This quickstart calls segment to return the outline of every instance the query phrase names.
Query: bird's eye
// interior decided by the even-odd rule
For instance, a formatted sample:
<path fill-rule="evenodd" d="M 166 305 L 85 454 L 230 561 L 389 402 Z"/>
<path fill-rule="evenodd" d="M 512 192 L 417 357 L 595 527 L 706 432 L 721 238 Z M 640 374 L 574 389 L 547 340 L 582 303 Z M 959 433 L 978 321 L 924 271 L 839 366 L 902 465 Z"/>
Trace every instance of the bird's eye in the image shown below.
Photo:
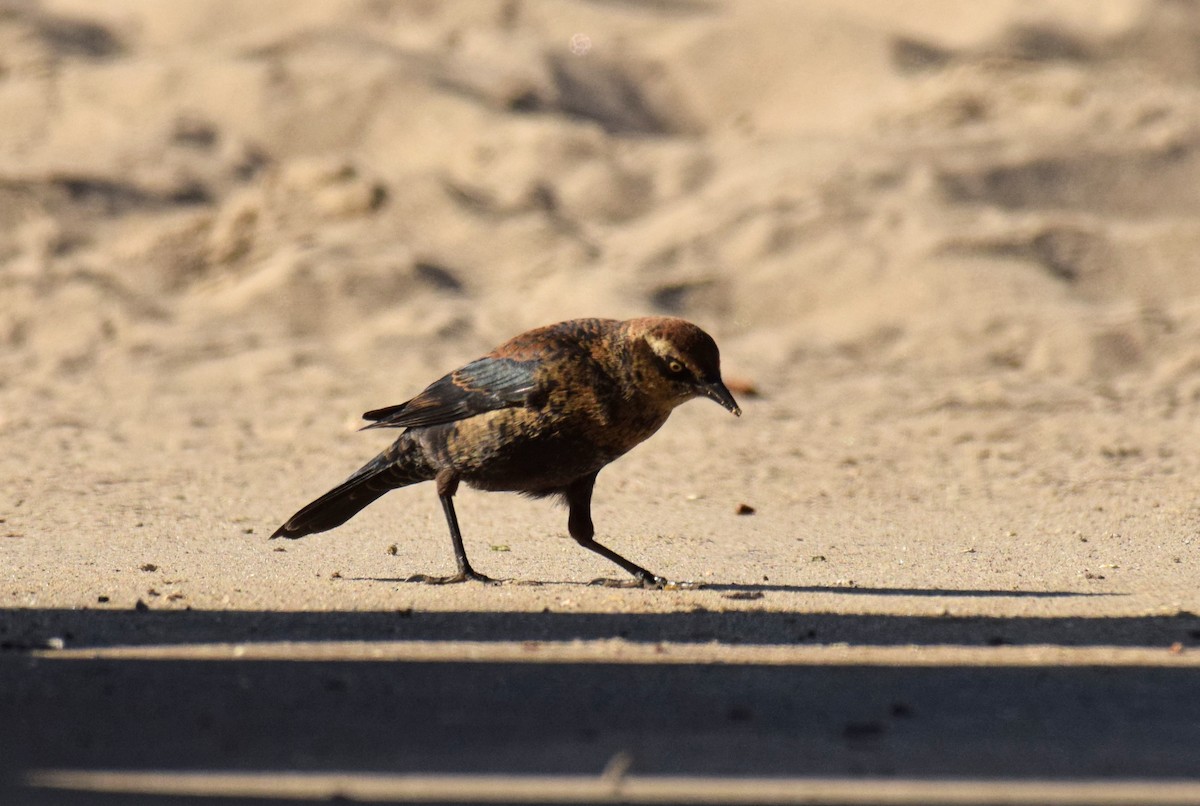
<path fill-rule="evenodd" d="M 682 373 L 684 369 L 683 365 L 678 361 L 673 360 L 668 363 L 668 368 L 671 373 L 676 374 Z"/>

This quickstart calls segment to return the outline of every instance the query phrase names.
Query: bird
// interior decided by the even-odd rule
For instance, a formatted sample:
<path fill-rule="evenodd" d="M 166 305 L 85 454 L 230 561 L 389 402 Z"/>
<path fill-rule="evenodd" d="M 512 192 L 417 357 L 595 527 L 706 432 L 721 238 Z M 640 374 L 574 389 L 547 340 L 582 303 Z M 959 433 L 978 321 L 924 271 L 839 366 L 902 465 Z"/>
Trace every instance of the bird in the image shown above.
<path fill-rule="evenodd" d="M 681 318 L 657 316 L 623 320 L 596 318 L 569 320 L 523 332 L 483 356 L 444 376 L 404 403 L 366 412 L 364 429 L 404 428 L 394 443 L 339 485 L 299 510 L 270 536 L 294 539 L 336 528 L 391 490 L 433 480 L 449 530 L 458 571 L 450 576 L 413 575 L 409 581 L 442 584 L 468 581 L 497 582 L 475 570 L 467 558 L 453 500 L 460 484 L 483 491 L 510 491 L 536 498 L 557 497 L 568 505 L 568 533 L 579 545 L 615 563 L 634 577 L 623 584 L 659 589 L 672 583 L 596 541 L 590 505 L 598 472 L 658 431 L 676 407 L 696 397 L 710 398 L 738 417 L 742 411 L 721 377 L 719 349 L 712 337 L 698 326 Z"/>

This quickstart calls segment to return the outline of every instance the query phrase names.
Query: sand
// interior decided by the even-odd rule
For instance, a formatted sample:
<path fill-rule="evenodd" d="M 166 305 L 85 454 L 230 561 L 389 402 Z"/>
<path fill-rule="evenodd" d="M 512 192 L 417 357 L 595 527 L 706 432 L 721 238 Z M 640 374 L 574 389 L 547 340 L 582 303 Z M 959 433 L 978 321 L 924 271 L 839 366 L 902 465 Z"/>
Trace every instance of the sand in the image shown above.
<path fill-rule="evenodd" d="M 861 796 L 875 802 L 1045 801 L 1182 802 L 1199 798 L 1200 512 L 1193 493 L 1200 466 L 1200 6 L 1169 0 L 1023 2 L 718 0 L 499 2 L 8 0 L 0 3 L 0 716 L 0 768 L 14 797 L 40 802 L 94 791 L 147 792 L 145 775 L 252 773 L 252 783 L 208 795 L 482 798 L 473 788 L 372 788 L 354 775 L 515 775 L 515 799 L 601 798 L 578 775 L 643 776 L 626 798 L 661 801 L 652 780 L 717 776 L 765 799 L 855 803 L 855 781 L 898 782 Z M 598 539 L 661 575 L 698 584 L 664 592 L 587 586 L 621 572 L 565 538 L 565 511 L 542 501 L 463 491 L 458 507 L 473 564 L 508 584 L 428 587 L 404 579 L 453 568 L 437 496 L 426 486 L 394 492 L 341 529 L 283 546 L 265 539 L 283 519 L 387 445 L 388 434 L 356 433 L 361 412 L 400 401 L 517 332 L 569 317 L 683 315 L 714 334 L 745 413 L 739 420 L 704 400 L 682 406 L 658 435 L 600 474 L 595 505 Z M 116 783 L 86 775 L 110 768 L 130 773 Z M 283 772 L 351 776 L 283 781 Z"/>

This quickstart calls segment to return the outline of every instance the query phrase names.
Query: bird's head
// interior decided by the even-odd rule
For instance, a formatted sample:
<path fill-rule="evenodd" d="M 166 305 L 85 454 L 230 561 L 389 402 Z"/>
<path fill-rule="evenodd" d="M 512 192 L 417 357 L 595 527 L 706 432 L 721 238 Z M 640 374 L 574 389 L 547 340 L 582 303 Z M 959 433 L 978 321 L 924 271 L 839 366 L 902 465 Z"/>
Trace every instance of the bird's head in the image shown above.
<path fill-rule="evenodd" d="M 695 325 L 682 319 L 667 317 L 647 317 L 626 322 L 628 331 L 634 342 L 636 360 L 639 365 L 639 382 L 648 392 L 675 405 L 698 396 L 708 397 L 739 417 L 742 412 L 721 377 L 719 351 L 712 337 Z"/>

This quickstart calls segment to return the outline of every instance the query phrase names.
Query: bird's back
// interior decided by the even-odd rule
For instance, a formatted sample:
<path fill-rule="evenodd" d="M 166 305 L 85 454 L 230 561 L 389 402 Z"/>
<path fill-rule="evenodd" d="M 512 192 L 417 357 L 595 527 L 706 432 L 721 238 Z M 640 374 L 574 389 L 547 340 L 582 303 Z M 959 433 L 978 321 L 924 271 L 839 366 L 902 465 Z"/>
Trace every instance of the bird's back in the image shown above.
<path fill-rule="evenodd" d="M 654 433 L 665 421 L 670 409 L 652 405 L 640 395 L 628 370 L 629 346 L 624 341 L 621 321 L 605 319 L 583 319 L 564 322 L 523 333 L 495 349 L 488 358 L 532 363 L 536 388 L 529 405 L 498 409 L 446 424 L 424 428 L 413 434 L 437 463 L 449 467 L 467 484 L 483 489 L 523 491 L 536 494 L 556 492 L 574 480 L 598 470 Z"/>

